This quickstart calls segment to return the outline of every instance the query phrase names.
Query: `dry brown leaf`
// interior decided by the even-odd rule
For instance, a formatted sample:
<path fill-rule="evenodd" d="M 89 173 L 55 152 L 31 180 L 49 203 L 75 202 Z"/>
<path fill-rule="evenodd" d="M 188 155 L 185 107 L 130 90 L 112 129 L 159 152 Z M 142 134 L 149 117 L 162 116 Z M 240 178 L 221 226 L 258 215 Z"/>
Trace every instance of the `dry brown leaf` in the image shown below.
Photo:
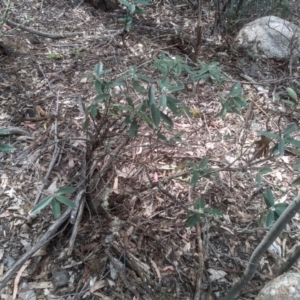
<path fill-rule="evenodd" d="M 271 141 L 271 139 L 265 136 L 261 136 L 260 139 L 260 140 L 254 142 L 255 146 L 255 151 L 254 158 L 259 158 L 263 156 L 266 157 L 268 155 L 269 151 L 269 145 Z"/>

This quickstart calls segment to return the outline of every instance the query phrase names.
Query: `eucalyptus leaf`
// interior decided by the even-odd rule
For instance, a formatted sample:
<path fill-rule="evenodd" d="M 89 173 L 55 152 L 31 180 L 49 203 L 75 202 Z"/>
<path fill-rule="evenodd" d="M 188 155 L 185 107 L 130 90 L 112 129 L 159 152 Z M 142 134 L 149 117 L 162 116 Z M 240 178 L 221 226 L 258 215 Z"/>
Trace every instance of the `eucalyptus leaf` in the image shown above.
<path fill-rule="evenodd" d="M 55 199 L 54 197 L 49 195 L 49 196 L 46 197 L 41 200 L 30 212 L 30 213 L 34 214 L 32 213 L 36 213 L 38 212 L 47 206 L 51 203 L 53 199 Z"/>
<path fill-rule="evenodd" d="M 73 187 L 65 186 L 67 187 L 60 188 L 57 190 L 55 194 L 58 195 L 70 194 L 74 192 L 76 189 Z"/>
<path fill-rule="evenodd" d="M 74 208 L 76 208 L 76 204 L 71 200 L 68 198 L 61 195 L 56 195 L 56 199 L 61 203 L 65 204 L 67 206 Z"/>

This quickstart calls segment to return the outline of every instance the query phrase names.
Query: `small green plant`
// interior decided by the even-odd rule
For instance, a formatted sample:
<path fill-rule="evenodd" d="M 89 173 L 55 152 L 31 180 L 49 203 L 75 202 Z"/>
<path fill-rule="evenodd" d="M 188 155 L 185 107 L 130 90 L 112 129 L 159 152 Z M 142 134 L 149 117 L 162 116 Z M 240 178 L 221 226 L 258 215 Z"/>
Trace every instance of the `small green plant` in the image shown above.
<path fill-rule="evenodd" d="M 175 115 L 185 114 L 191 116 L 190 109 L 178 99 L 187 84 L 193 84 L 199 80 L 203 79 L 211 83 L 215 81 L 220 84 L 225 78 L 220 72 L 218 68 L 218 63 L 214 62 L 209 64 L 205 64 L 199 61 L 201 68 L 192 68 L 184 61 L 179 57 L 168 57 L 163 51 L 158 57 L 154 58 L 152 66 L 153 74 L 156 74 L 155 79 L 141 73 L 136 66 L 131 66 L 122 74 L 113 78 L 107 79 L 111 70 L 105 69 L 101 62 L 95 65 L 93 74 L 86 75 L 94 80 L 94 86 L 97 94 L 92 102 L 86 109 L 86 120 L 83 127 L 86 130 L 93 119 L 97 116 L 106 114 L 113 115 L 122 120 L 124 124 L 129 128 L 128 132 L 131 137 L 137 136 L 140 123 L 145 123 L 151 128 L 158 139 L 165 141 L 169 143 L 180 142 L 180 133 L 172 136 L 168 139 L 162 130 L 165 130 L 171 133 L 173 128 L 172 114 Z M 135 99 L 131 98 L 132 93 L 136 95 Z"/>
<path fill-rule="evenodd" d="M 257 185 L 260 185 L 261 181 L 262 175 L 268 174 L 268 173 L 272 172 L 272 169 L 268 167 L 262 167 L 256 175 L 256 179 L 255 177 Z"/>
<path fill-rule="evenodd" d="M 267 187 L 266 191 L 262 194 L 264 201 L 265 204 L 267 208 L 267 211 L 261 215 L 261 220 L 265 219 L 265 226 L 267 227 L 271 227 L 277 220 L 288 206 L 288 204 L 286 203 L 275 203 L 274 195 L 269 187 Z"/>
<path fill-rule="evenodd" d="M 228 94 L 223 94 L 218 92 L 218 96 L 221 102 L 222 108 L 219 114 L 223 119 L 225 117 L 227 113 L 233 113 L 240 114 L 241 107 L 242 108 L 246 108 L 247 104 L 244 98 L 243 94 L 243 90 L 240 83 L 241 82 L 237 82 L 232 85 Z"/>
<path fill-rule="evenodd" d="M 61 204 L 64 204 L 70 207 L 75 208 L 76 206 L 74 202 L 68 198 L 63 195 L 75 192 L 75 188 L 67 186 L 57 190 L 54 195 L 50 195 L 42 199 L 30 212 L 32 214 L 37 212 L 45 208 L 46 206 L 51 205 L 51 207 L 54 217 L 57 218 L 61 215 Z"/>
<path fill-rule="evenodd" d="M 186 227 L 191 227 L 195 225 L 198 222 L 207 214 L 209 214 L 215 216 L 222 216 L 222 214 L 219 210 L 206 206 L 205 200 L 203 195 L 201 195 L 200 199 L 196 200 L 194 204 L 194 211 L 190 211 L 188 214 L 187 219 L 185 223 Z"/>
<path fill-rule="evenodd" d="M 206 207 L 203 194 L 199 199 L 194 202 L 194 211 L 190 211 L 187 216 L 186 225 L 188 227 L 194 226 L 205 214 L 209 214 L 213 215 L 218 216 L 222 215 L 222 213 L 216 209 L 210 207 Z M 209 161 L 207 157 L 203 157 L 199 163 L 195 163 L 189 161 L 186 163 L 189 168 L 189 171 L 191 175 L 190 186 L 194 186 L 201 177 L 209 178 L 211 176 L 218 176 L 218 174 L 207 168 L 208 161 Z"/>
<path fill-rule="evenodd" d="M 287 125 L 282 134 L 279 134 L 268 131 L 259 131 L 260 134 L 275 141 L 275 145 L 273 147 L 271 151 L 271 153 L 275 155 L 278 154 L 283 155 L 286 148 L 288 144 L 289 144 L 297 148 L 300 148 L 300 141 L 291 137 L 290 135 L 294 130 L 296 128 L 296 124 L 294 123 L 290 123 L 292 124 Z"/>
<path fill-rule="evenodd" d="M 126 9 L 125 16 L 123 17 L 118 20 L 124 23 L 124 30 L 125 32 L 129 32 L 134 26 L 133 18 L 135 14 L 142 14 L 146 13 L 138 6 L 138 4 L 143 5 L 150 5 L 150 2 L 147 0 L 134 0 L 130 2 L 126 0 L 119 0 L 119 1 Z"/>
<path fill-rule="evenodd" d="M 7 144 L 0 143 L 0 152 L 7 152 L 15 150 L 15 148 L 14 147 Z M 7 135 L 11 133 L 8 130 L 4 129 L 0 129 L 0 135 Z"/>

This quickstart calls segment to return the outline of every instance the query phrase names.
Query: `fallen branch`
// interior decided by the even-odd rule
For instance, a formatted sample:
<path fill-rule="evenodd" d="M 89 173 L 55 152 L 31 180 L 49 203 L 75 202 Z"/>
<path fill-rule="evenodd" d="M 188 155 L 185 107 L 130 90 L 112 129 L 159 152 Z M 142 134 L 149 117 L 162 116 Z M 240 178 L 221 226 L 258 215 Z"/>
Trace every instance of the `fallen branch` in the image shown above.
<path fill-rule="evenodd" d="M 58 233 L 56 235 L 56 232 L 65 221 L 67 221 L 70 216 L 72 209 L 73 208 L 68 208 L 61 217 L 57 219 L 55 223 L 50 226 L 50 227 L 40 240 L 29 250 L 21 256 L 17 262 L 7 271 L 0 282 L 0 291 L 5 287 L 8 282 L 13 276 L 24 264 L 34 253 L 54 238 Z"/>
<path fill-rule="evenodd" d="M 6 22 L 10 25 L 17 27 L 23 30 L 31 33 L 36 35 L 50 38 L 55 39 L 59 39 L 69 37 L 73 37 L 84 34 L 84 32 L 77 32 L 67 33 L 63 32 L 58 34 L 56 33 L 52 33 L 40 31 L 36 30 L 26 26 L 20 24 L 13 21 L 9 19 L 6 19 Z M 1 18 L 3 18 L 2 14 L 0 17 Z"/>

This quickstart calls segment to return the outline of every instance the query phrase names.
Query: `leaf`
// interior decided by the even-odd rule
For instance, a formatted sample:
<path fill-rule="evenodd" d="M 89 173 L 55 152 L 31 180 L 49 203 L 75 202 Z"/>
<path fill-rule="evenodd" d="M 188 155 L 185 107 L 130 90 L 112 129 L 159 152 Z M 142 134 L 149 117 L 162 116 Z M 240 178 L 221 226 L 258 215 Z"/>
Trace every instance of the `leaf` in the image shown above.
<path fill-rule="evenodd" d="M 219 210 L 209 207 L 205 208 L 204 207 L 204 212 L 215 216 L 221 216 L 223 215 Z"/>
<path fill-rule="evenodd" d="M 290 97 L 296 101 L 298 101 L 298 98 L 296 93 L 292 88 L 288 87 L 287 90 L 288 93 Z"/>
<path fill-rule="evenodd" d="M 6 129 L 0 129 L 0 135 L 9 135 L 10 133 L 10 131 Z"/>
<path fill-rule="evenodd" d="M 231 97 L 240 96 L 242 93 L 242 88 L 240 82 L 237 82 L 233 84 L 230 90 L 230 92 L 229 92 Z"/>
<path fill-rule="evenodd" d="M 110 97 L 110 94 L 98 94 L 94 99 L 94 101 L 98 102 Z"/>
<path fill-rule="evenodd" d="M 159 127 L 160 121 L 160 111 L 156 105 L 154 104 L 156 103 L 152 103 L 151 106 L 151 115 L 153 122 L 156 127 Z"/>
<path fill-rule="evenodd" d="M 180 85 L 176 86 L 169 86 L 168 90 L 173 93 L 173 92 L 177 92 L 183 90 L 184 88 L 184 86 L 183 85 Z"/>
<path fill-rule="evenodd" d="M 167 140 L 166 136 L 160 133 L 157 133 L 158 140 L 159 139 L 164 141 L 168 141 Z"/>
<path fill-rule="evenodd" d="M 65 186 L 67 187 L 60 188 L 57 190 L 55 194 L 58 195 L 70 194 L 74 192 L 76 189 L 73 187 Z"/>
<path fill-rule="evenodd" d="M 192 174 L 192 176 L 190 184 L 192 186 L 194 186 L 197 182 L 200 176 L 200 172 L 194 171 Z"/>
<path fill-rule="evenodd" d="M 298 148 L 300 147 L 300 141 L 292 138 L 291 137 L 287 137 L 286 140 L 286 142 L 291 144 Z"/>
<path fill-rule="evenodd" d="M 186 227 L 190 227 L 194 226 L 198 221 L 199 223 L 199 221 L 201 217 L 199 214 L 193 213 L 195 214 L 193 214 L 190 216 L 188 218 L 185 223 Z"/>
<path fill-rule="evenodd" d="M 279 143 L 278 143 L 276 144 L 275 144 L 271 152 L 273 155 L 277 155 L 279 152 Z"/>
<path fill-rule="evenodd" d="M 136 136 L 137 134 L 137 121 L 135 120 L 134 119 L 131 123 L 129 130 L 129 136 L 132 137 Z"/>
<path fill-rule="evenodd" d="M 155 90 L 154 86 L 151 85 L 149 88 L 148 93 L 148 98 L 150 106 L 153 104 L 154 104 L 155 94 Z"/>
<path fill-rule="evenodd" d="M 171 101 L 170 102 L 169 97 L 167 97 L 167 107 L 171 110 L 174 115 L 178 115 L 178 109 L 176 105 Z"/>
<path fill-rule="evenodd" d="M 159 99 L 160 103 L 160 104 L 164 110 L 166 108 L 167 100 L 167 99 L 165 94 L 162 94 Z"/>
<path fill-rule="evenodd" d="M 281 215 L 284 211 L 289 205 L 286 203 L 279 203 L 274 205 L 275 210 L 278 215 L 278 216 L 282 216 Z"/>
<path fill-rule="evenodd" d="M 234 103 L 238 108 L 243 108 L 241 107 L 247 108 L 248 106 L 246 102 L 245 102 L 243 98 L 239 97 L 233 97 L 232 99 Z"/>
<path fill-rule="evenodd" d="M 200 162 L 199 165 L 199 169 L 201 170 L 205 168 L 206 167 L 209 160 L 208 157 L 203 157 Z"/>
<path fill-rule="evenodd" d="M 68 198 L 61 195 L 56 195 L 56 199 L 61 203 L 65 204 L 67 206 L 74 208 L 76 208 L 76 204 L 71 200 Z"/>
<path fill-rule="evenodd" d="M 203 209 L 205 205 L 205 200 L 203 195 L 201 195 L 200 199 L 196 200 L 194 204 L 194 208 L 198 210 Z"/>
<path fill-rule="evenodd" d="M 271 138 L 278 139 L 281 137 L 279 135 L 272 132 L 266 131 L 258 131 L 259 134 L 267 137 L 273 139 Z"/>
<path fill-rule="evenodd" d="M 262 135 L 260 138 L 260 140 L 254 142 L 255 148 L 254 156 L 255 158 L 259 158 L 263 156 L 266 157 L 268 156 L 269 151 L 269 147 L 271 140 L 271 139 L 267 137 Z"/>
<path fill-rule="evenodd" d="M 173 128 L 173 123 L 172 121 L 167 115 L 160 111 L 160 116 L 163 121 L 164 122 L 171 128 Z"/>
<path fill-rule="evenodd" d="M 53 199 L 55 199 L 54 197 L 49 195 L 49 196 L 46 197 L 41 200 L 30 212 L 32 214 L 37 212 L 41 210 L 51 203 Z"/>
<path fill-rule="evenodd" d="M 51 206 L 54 217 L 57 218 L 61 215 L 61 211 L 60 204 L 56 199 L 53 199 L 52 203 L 51 201 Z"/>
<path fill-rule="evenodd" d="M 278 146 L 279 145 L 278 147 L 280 155 L 283 155 L 284 154 L 285 146 L 285 140 L 284 138 L 280 138 L 279 142 Z"/>
<path fill-rule="evenodd" d="M 99 76 L 100 75 L 102 74 L 103 68 L 103 64 L 104 63 L 100 62 L 98 63 L 94 66 L 94 70 L 95 74 Z"/>
<path fill-rule="evenodd" d="M 259 172 L 261 175 L 262 175 L 272 172 L 272 169 L 268 167 L 264 167 L 260 169 Z"/>
<path fill-rule="evenodd" d="M 264 200 L 264 201 L 267 207 L 269 208 L 273 206 L 274 204 L 274 197 L 272 192 L 270 188 L 268 186 L 266 190 L 263 194 L 262 193 Z"/>
<path fill-rule="evenodd" d="M 149 116 L 142 112 L 139 112 L 138 115 L 140 118 L 150 126 L 150 128 L 151 128 L 155 127 L 153 125 L 153 123 Z"/>
<path fill-rule="evenodd" d="M 265 221 L 266 227 L 271 227 L 275 221 L 274 211 L 272 210 L 270 210 L 267 215 L 266 218 L 266 223 Z"/>
<path fill-rule="evenodd" d="M 137 81 L 133 79 L 132 81 L 132 85 L 136 92 L 137 91 L 139 94 L 144 95 L 146 94 L 146 91 L 142 85 Z"/>
<path fill-rule="evenodd" d="M 296 128 L 296 124 L 294 123 L 289 124 L 285 129 L 284 132 L 284 137 L 290 136 L 288 135 Z"/>
<path fill-rule="evenodd" d="M 7 144 L 0 143 L 0 152 L 7 152 L 15 150 L 16 148 Z"/>
<path fill-rule="evenodd" d="M 300 177 L 296 178 L 292 183 L 292 185 L 299 185 L 300 183 Z"/>

